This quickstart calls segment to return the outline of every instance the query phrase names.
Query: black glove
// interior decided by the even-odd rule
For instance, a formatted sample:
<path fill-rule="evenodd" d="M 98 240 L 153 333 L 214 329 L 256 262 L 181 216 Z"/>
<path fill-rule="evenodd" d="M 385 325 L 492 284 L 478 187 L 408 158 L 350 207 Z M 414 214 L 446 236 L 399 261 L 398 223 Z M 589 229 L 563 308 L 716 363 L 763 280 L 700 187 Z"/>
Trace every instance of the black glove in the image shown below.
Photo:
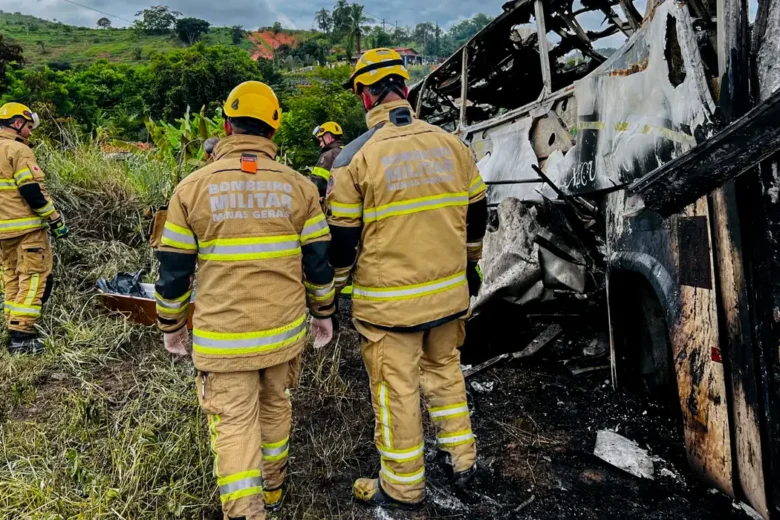
<path fill-rule="evenodd" d="M 49 223 L 52 233 L 55 239 L 67 238 L 70 233 L 69 229 L 64 222 L 64 221 L 61 217 Z"/>
<path fill-rule="evenodd" d="M 476 262 L 468 262 L 467 267 L 467 272 L 466 272 L 470 296 L 477 296 L 481 287 L 483 278 L 481 270 Z"/>

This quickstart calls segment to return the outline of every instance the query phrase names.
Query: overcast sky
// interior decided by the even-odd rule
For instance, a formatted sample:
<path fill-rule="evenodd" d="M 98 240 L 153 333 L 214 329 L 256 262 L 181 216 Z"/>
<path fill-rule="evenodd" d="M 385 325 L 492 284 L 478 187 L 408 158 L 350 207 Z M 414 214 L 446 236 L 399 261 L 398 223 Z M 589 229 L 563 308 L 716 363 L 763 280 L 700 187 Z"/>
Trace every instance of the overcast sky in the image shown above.
<path fill-rule="evenodd" d="M 215 26 L 240 25 L 249 30 L 264 26 L 269 26 L 278 20 L 287 28 L 309 29 L 313 27 L 315 12 L 324 7 L 332 10 L 335 0 L 226 0 L 222 2 L 211 0 L 162 0 L 163 4 L 188 16 L 205 19 Z M 501 7 L 507 0 L 362 0 L 366 13 L 379 19 L 384 18 L 388 24 L 411 25 L 426 21 L 439 24 L 446 29 L 454 23 L 482 12 L 495 17 L 502 12 Z M 54 19 L 68 24 L 94 27 L 97 20 L 103 16 L 94 9 L 110 14 L 114 26 L 125 26 L 135 17 L 135 13 L 156 3 L 152 0 L 0 0 L 0 10 L 11 12 L 17 11 L 50 20 Z M 588 30 L 597 30 L 605 20 L 602 14 L 592 13 L 580 20 Z M 598 47 L 619 47 L 625 38 L 620 35 L 599 42 Z M 641 13 L 645 11 L 646 0 L 634 0 Z M 755 12 L 757 0 L 749 0 L 752 16 Z M 575 0 L 575 7 L 579 7 L 581 1 Z M 89 7 L 81 7 L 73 3 Z"/>
<path fill-rule="evenodd" d="M 241 25 L 248 29 L 255 29 L 261 26 L 270 26 L 277 20 L 287 27 L 303 29 L 313 28 L 315 12 L 324 7 L 332 10 L 335 0 L 227 0 L 220 2 L 209 0 L 163 0 L 162 3 L 189 16 L 206 19 L 215 26 Z M 494 16 L 500 14 L 505 0 L 445 0 L 436 2 L 415 0 L 364 0 L 360 2 L 368 13 L 393 24 L 397 21 L 401 25 L 411 25 L 423 21 L 437 22 L 446 27 L 459 20 L 483 12 Z M 0 10 L 28 14 L 47 19 L 56 19 L 64 23 L 75 25 L 94 26 L 101 14 L 62 0 L 0 0 Z M 149 0 L 73 0 L 77 3 L 132 21 L 136 12 L 156 3 Z M 111 18 L 115 26 L 128 25 L 125 21 L 115 18 Z"/>

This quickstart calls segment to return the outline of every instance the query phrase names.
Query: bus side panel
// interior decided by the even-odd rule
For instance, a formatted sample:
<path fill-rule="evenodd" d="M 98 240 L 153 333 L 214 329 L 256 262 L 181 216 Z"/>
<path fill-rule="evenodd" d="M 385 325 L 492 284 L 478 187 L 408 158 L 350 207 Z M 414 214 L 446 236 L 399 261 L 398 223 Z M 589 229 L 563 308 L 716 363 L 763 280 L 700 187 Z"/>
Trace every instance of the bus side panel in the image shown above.
<path fill-rule="evenodd" d="M 736 487 L 739 494 L 744 496 L 746 501 L 766 519 L 769 513 L 764 473 L 760 418 L 759 382 L 757 378 L 755 352 L 751 332 L 749 307 L 742 253 L 740 218 L 737 213 L 734 184 L 730 183 L 711 195 L 714 248 L 716 253 L 721 316 L 725 327 L 722 334 L 731 388 L 731 417 L 733 428 L 733 441 L 736 459 Z"/>
<path fill-rule="evenodd" d="M 673 218 L 677 223 L 678 233 L 673 233 L 673 253 L 678 273 L 691 269 L 691 265 L 709 266 L 709 283 L 699 281 L 687 274 L 682 276 L 684 282 L 679 285 L 681 307 L 679 320 L 673 328 L 672 338 L 681 407 L 686 420 L 686 449 L 691 467 L 723 491 L 733 496 L 732 465 L 732 452 L 729 426 L 728 401 L 725 372 L 720 351 L 716 288 L 712 247 L 703 248 L 712 243 L 708 200 L 703 198 L 684 210 L 684 214 Z M 696 231 L 691 227 L 697 227 L 707 233 L 706 244 L 695 239 Z M 702 226 L 695 226 L 694 222 L 702 222 Z"/>
<path fill-rule="evenodd" d="M 643 275 L 651 284 L 665 309 L 685 435 L 686 450 L 691 467 L 702 478 L 729 495 L 734 495 L 727 392 L 723 365 L 720 359 L 718 319 L 708 202 L 703 198 L 680 214 L 665 220 L 654 214 L 645 214 L 635 217 L 624 217 L 626 196 L 624 191 L 608 194 L 606 203 L 608 218 L 607 230 L 611 272 L 618 270 L 633 271 Z"/>

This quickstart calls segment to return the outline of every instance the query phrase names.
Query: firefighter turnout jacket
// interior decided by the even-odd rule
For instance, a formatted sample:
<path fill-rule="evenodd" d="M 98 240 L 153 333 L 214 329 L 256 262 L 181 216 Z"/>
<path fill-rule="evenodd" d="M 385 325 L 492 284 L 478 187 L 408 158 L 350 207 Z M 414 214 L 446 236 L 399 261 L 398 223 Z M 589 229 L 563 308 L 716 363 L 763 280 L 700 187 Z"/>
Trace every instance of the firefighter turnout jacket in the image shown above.
<path fill-rule="evenodd" d="M 35 327 L 41 316 L 42 308 L 50 296 L 53 286 L 52 265 L 52 249 L 47 230 L 49 223 L 61 218 L 44 187 L 44 175 L 32 151 L 25 143 L 18 141 L 16 131 L 0 128 L 0 258 L 2 262 L 4 303 L 3 308 L 7 327 L 13 333 L 36 334 Z"/>
<path fill-rule="evenodd" d="M 329 228 L 319 203 L 316 188 L 303 176 L 275 161 L 276 147 L 270 140 L 256 136 L 234 135 L 220 141 L 214 151 L 214 162 L 194 173 L 180 183 L 171 199 L 158 255 L 161 265 L 156 290 L 158 321 L 162 331 L 171 332 L 186 326 L 197 258 L 198 270 L 194 313 L 193 356 L 196 367 L 203 372 L 232 372 L 258 370 L 288 362 L 301 352 L 306 336 L 306 306 L 314 317 L 330 317 L 335 309 L 333 270 L 328 261 Z"/>
<path fill-rule="evenodd" d="M 327 186 L 331 176 L 331 170 L 333 165 L 344 146 L 341 140 L 337 139 L 325 147 L 322 152 L 316 165 L 312 171 L 312 179 L 317 186 L 320 196 L 324 200 L 326 195 Z"/>
<path fill-rule="evenodd" d="M 408 102 L 401 100 L 380 105 L 367 114 L 368 132 L 344 148 L 335 162 L 327 199 L 330 229 L 333 236 L 330 257 L 336 272 L 336 290 L 343 286 L 353 269 L 353 317 L 385 329 L 404 331 L 427 330 L 467 314 L 469 307 L 467 268 L 474 268 L 481 255 L 487 220 L 486 186 L 480 175 L 472 153 L 458 138 L 415 117 Z"/>
<path fill-rule="evenodd" d="M 17 135 L 13 130 L 0 129 L 0 240 L 18 237 L 40 229 L 47 229 L 50 222 L 60 217 L 44 187 L 44 173 L 38 165 L 35 156 L 29 146 L 17 140 Z"/>

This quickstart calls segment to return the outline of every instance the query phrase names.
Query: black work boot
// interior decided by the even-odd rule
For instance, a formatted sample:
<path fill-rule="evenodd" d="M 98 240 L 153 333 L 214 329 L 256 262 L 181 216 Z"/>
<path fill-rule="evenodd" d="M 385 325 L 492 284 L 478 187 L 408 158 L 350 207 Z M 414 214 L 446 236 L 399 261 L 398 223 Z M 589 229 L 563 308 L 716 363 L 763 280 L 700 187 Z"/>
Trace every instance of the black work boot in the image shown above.
<path fill-rule="evenodd" d="M 476 463 L 470 468 L 461 472 L 455 472 L 453 467 L 451 455 L 447 452 L 439 450 L 436 456 L 436 461 L 443 469 L 451 484 L 460 491 L 467 491 L 478 471 L 478 467 Z"/>
<path fill-rule="evenodd" d="M 26 333 L 11 331 L 11 342 L 8 348 L 9 353 L 13 355 L 37 355 L 44 354 L 46 350 L 43 341 L 34 333 Z"/>
<path fill-rule="evenodd" d="M 477 473 L 478 469 L 476 462 L 472 467 L 465 471 L 461 472 L 453 473 L 452 483 L 455 487 L 461 491 L 466 491 L 469 487 Z"/>

